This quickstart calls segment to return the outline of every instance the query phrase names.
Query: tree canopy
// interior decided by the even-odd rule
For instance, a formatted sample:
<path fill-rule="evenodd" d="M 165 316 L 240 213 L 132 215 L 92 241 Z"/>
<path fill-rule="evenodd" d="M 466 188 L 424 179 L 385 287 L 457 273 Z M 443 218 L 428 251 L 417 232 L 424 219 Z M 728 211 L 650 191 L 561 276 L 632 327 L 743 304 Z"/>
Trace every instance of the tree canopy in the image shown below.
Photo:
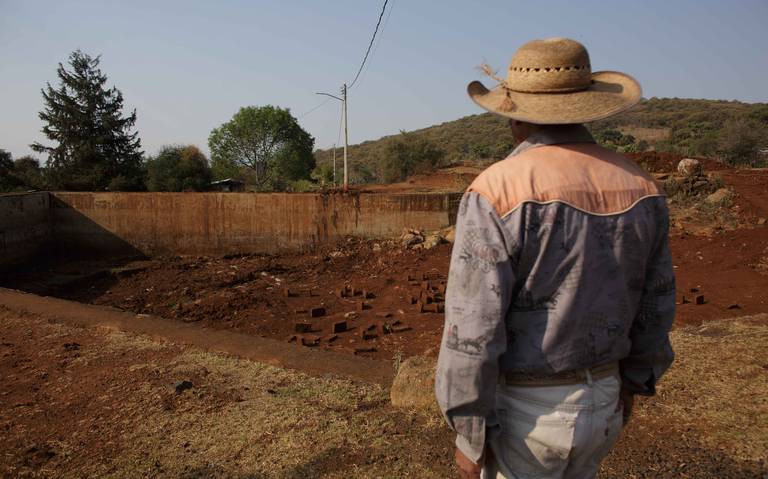
<path fill-rule="evenodd" d="M 249 106 L 241 108 L 231 120 L 214 129 L 209 136 L 209 147 L 211 151 L 212 167 L 215 178 L 222 179 L 228 177 L 239 178 L 251 184 L 258 190 L 285 190 L 291 182 L 299 180 L 308 180 L 315 165 L 313 152 L 314 138 L 300 126 L 289 110 L 268 105 L 260 107 Z"/>
<path fill-rule="evenodd" d="M 45 124 L 42 131 L 55 145 L 50 147 L 36 142 L 30 146 L 33 150 L 47 155 L 47 171 L 51 187 L 72 190 L 101 190 L 117 186 L 121 189 L 141 189 L 143 181 L 141 144 L 136 132 L 131 132 L 136 122 L 136 110 L 123 117 L 123 95 L 116 87 L 106 88 L 107 78 L 98 67 L 100 59 L 77 50 L 70 54 L 67 68 L 59 62 L 57 73 L 60 85 L 55 89 L 48 83 L 42 91 L 45 108 L 38 115 Z"/>
<path fill-rule="evenodd" d="M 212 176 L 208 161 L 202 152 L 195 146 L 168 145 L 162 148 L 156 157 L 147 159 L 147 190 L 152 191 L 207 191 L 210 187 Z"/>

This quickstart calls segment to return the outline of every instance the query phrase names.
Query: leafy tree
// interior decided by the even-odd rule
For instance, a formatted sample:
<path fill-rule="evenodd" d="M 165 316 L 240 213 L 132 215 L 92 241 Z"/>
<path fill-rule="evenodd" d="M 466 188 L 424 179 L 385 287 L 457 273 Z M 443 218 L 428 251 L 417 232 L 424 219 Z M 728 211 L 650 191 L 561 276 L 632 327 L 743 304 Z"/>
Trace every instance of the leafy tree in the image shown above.
<path fill-rule="evenodd" d="M 16 159 L 14 162 L 13 171 L 13 175 L 20 186 L 21 186 L 25 189 L 33 189 L 38 190 L 44 188 L 44 182 L 43 173 L 40 167 L 39 161 L 37 159 L 27 155 Z"/>
<path fill-rule="evenodd" d="M 420 173 L 425 173 L 433 170 L 444 156 L 444 152 L 433 143 L 423 138 L 401 131 L 400 136 L 388 146 L 383 163 L 383 175 L 384 181 L 389 182 L 401 181 L 413 174 Z"/>
<path fill-rule="evenodd" d="M 760 147 L 761 133 L 760 125 L 754 120 L 746 117 L 739 117 L 730 119 L 726 121 L 720 133 L 719 150 L 727 162 L 731 164 L 751 164 L 757 160 L 758 151 Z"/>
<path fill-rule="evenodd" d="M 49 83 L 42 91 L 45 107 L 38 115 L 45 124 L 42 131 L 51 141 L 56 142 L 56 146 L 47 146 L 37 143 L 31 145 L 33 150 L 48 155 L 47 166 L 53 188 L 75 190 L 102 190 L 108 187 L 113 179 L 122 175 L 121 189 L 140 189 L 143 183 L 141 163 L 142 159 L 141 145 L 136 132 L 130 133 L 136 121 L 136 110 L 123 117 L 123 95 L 114 87 L 106 88 L 107 78 L 98 67 L 100 59 L 77 50 L 69 55 L 69 69 L 59 63 L 57 71 L 60 85 L 56 90 Z"/>
<path fill-rule="evenodd" d="M 192 145 L 184 146 L 175 145 L 163 147 L 157 157 L 147 160 L 147 188 L 151 191 L 204 191 L 209 189 L 212 177 L 211 169 L 205 156 L 197 147 Z"/>
<path fill-rule="evenodd" d="M 278 189 L 285 189 L 289 182 L 302 179 L 309 179 L 315 164 L 313 152 L 314 138 L 300 127 L 296 119 L 291 115 L 289 110 L 269 105 L 260 107 L 243 107 L 227 122 L 212 131 L 209 137 L 213 171 L 216 177 L 243 177 L 254 185 L 257 190 Z"/>
<path fill-rule="evenodd" d="M 17 185 L 13 173 L 14 165 L 11 153 L 0 148 L 0 192 L 12 191 Z"/>

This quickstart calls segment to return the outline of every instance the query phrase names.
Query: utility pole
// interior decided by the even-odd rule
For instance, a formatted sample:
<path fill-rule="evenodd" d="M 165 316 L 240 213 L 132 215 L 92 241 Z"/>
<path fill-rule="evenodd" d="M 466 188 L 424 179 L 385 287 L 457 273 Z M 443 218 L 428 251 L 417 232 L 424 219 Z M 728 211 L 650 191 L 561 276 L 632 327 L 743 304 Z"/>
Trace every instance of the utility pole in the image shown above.
<path fill-rule="evenodd" d="M 336 152 L 337 146 L 335 143 L 333 146 L 333 179 L 334 187 L 336 184 Z"/>
<path fill-rule="evenodd" d="M 316 92 L 316 94 L 321 95 L 328 96 L 342 102 L 343 112 L 345 140 L 344 149 L 344 167 L 343 190 L 348 191 L 348 164 L 347 160 L 348 140 L 347 105 L 347 87 L 345 82 L 342 87 L 342 97 L 340 98 L 331 94 L 323 92 Z M 334 149 L 334 155 L 335 153 L 335 147 Z"/>
<path fill-rule="evenodd" d="M 342 91 L 344 118 L 344 133 L 345 137 L 344 154 L 344 180 L 343 187 L 344 191 L 348 191 L 348 167 L 347 160 L 348 138 L 348 126 L 347 103 L 347 87 L 345 82 L 343 85 Z"/>

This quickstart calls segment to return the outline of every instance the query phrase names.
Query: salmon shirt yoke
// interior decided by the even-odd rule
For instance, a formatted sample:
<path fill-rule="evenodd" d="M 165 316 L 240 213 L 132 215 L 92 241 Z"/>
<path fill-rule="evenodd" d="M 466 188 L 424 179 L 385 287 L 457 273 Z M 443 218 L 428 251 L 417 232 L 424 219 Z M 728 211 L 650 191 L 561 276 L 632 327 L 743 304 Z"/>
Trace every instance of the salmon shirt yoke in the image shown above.
<path fill-rule="evenodd" d="M 618 362 L 624 386 L 637 394 L 654 395 L 654 385 L 674 359 L 668 336 L 675 310 L 675 280 L 668 242 L 669 221 L 665 194 L 652 177 L 631 160 L 597 145 L 584 126 L 572 125 L 543 128 L 517 147 L 507 159 L 495 163 L 478 176 L 462 197 L 458 213 L 446 297 L 445 324 L 434 385 L 438 402 L 450 426 L 458 433 L 457 445 L 471 460 L 478 460 L 484 448 L 486 433 L 497 426 L 494 411 L 496 385 L 503 372 L 522 372 L 542 375 Z"/>

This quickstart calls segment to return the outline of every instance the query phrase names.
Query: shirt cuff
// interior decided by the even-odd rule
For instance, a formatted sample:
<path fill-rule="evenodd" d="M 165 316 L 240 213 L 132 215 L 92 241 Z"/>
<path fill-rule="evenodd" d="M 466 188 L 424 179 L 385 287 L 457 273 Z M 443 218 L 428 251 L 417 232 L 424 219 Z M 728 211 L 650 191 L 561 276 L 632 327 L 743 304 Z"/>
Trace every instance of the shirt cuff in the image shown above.
<path fill-rule="evenodd" d="M 482 442 L 478 441 L 474 443 L 470 442 L 470 440 L 458 433 L 455 443 L 457 448 L 468 458 L 475 464 L 480 464 L 480 460 L 483 456 L 485 448 L 485 436 L 482 437 Z"/>

